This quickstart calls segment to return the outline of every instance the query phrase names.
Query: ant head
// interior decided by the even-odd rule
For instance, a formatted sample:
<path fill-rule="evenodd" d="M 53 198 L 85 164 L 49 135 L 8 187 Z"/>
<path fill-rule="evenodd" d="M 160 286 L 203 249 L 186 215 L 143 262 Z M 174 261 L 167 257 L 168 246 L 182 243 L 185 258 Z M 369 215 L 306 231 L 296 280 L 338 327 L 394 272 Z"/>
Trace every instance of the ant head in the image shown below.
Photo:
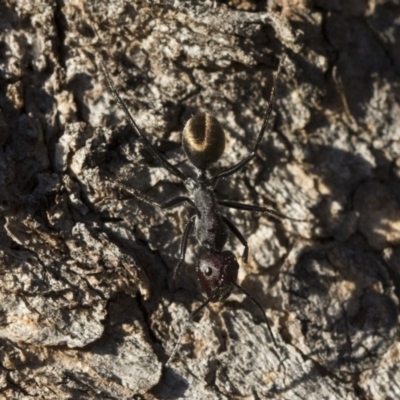
<path fill-rule="evenodd" d="M 200 257 L 197 268 L 198 278 L 202 288 L 208 297 L 213 296 L 212 302 L 220 301 L 228 297 L 237 279 L 239 266 L 235 256 L 231 251 L 224 251 L 222 252 L 207 252 Z"/>
<path fill-rule="evenodd" d="M 220 124 L 217 119 L 205 113 L 201 113 L 192 117 L 187 123 L 183 131 L 182 138 L 183 147 L 191 163 L 200 170 L 205 171 L 212 164 L 219 160 L 225 148 L 225 134 Z"/>

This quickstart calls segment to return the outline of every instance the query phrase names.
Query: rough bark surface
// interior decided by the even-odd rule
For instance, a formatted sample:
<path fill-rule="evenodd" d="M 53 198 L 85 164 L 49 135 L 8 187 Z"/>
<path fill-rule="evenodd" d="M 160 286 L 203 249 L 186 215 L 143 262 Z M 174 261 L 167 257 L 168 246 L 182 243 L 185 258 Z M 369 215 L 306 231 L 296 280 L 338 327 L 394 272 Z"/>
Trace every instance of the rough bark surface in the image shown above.
<path fill-rule="evenodd" d="M 10 399 L 318 399 L 400 399 L 400 351 L 399 328 L 400 265 L 400 9 L 399 1 L 338 0 L 212 1 L 65 0 L 1 0 L 0 11 L 0 397 Z M 177 356 L 167 368 L 166 361 L 191 311 L 203 301 L 194 268 L 201 250 L 193 237 L 190 241 L 185 264 L 175 289 L 172 284 L 172 273 L 178 259 L 181 235 L 193 211 L 186 206 L 161 211 L 141 202 L 121 186 L 132 188 L 160 202 L 185 191 L 183 184 L 160 167 L 130 128 L 109 92 L 98 64 L 102 59 L 140 128 L 168 160 L 190 176 L 196 176 L 179 143 L 183 124 L 199 110 L 217 116 L 227 134 L 226 152 L 214 170 L 234 164 L 250 153 L 262 122 L 278 61 L 285 54 L 274 111 L 256 158 L 241 172 L 218 183 L 217 197 L 266 206 L 305 222 L 279 221 L 246 211 L 223 210 L 248 240 L 251 254 L 247 264 L 241 263 L 238 282 L 258 299 L 266 311 L 279 346 L 273 346 L 259 309 L 248 299 L 235 291 L 226 301 L 208 307 L 185 333 Z M 239 257 L 243 248 L 233 237 L 227 246 Z"/>

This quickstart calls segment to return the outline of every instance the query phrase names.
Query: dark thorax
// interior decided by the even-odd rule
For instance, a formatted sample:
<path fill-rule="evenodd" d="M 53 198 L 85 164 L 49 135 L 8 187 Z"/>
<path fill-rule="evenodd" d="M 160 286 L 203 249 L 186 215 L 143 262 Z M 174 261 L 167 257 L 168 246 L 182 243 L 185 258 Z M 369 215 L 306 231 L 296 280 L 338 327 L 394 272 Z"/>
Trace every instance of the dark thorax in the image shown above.
<path fill-rule="evenodd" d="M 218 205 L 212 189 L 207 188 L 200 184 L 198 188 L 196 188 L 193 194 L 194 196 L 194 202 L 199 213 L 199 214 L 195 222 L 195 235 L 200 243 L 202 245 L 209 250 L 219 252 L 222 250 L 226 243 L 228 235 L 227 230 L 218 211 Z"/>

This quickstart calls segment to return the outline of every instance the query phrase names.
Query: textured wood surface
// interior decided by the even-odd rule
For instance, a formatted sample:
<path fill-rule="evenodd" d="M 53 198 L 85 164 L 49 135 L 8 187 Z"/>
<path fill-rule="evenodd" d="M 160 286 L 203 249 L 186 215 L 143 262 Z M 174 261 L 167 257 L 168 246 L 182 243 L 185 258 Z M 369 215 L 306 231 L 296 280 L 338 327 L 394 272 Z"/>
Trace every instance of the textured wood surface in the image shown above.
<path fill-rule="evenodd" d="M 400 398 L 399 342 L 400 246 L 400 3 L 391 1 L 300 0 L 272 1 L 164 1 L 2 0 L 0 8 L 0 397 L 8 399 L 349 399 L 391 399 Z M 180 238 L 192 212 L 187 206 L 160 211 L 132 197 L 121 185 L 140 191 L 160 202 L 185 191 L 183 184 L 160 167 L 130 129 L 108 90 L 98 63 L 103 59 L 119 92 L 128 105 L 139 127 L 166 158 L 189 176 L 196 176 L 179 143 L 185 121 L 200 110 L 218 117 L 227 135 L 226 151 L 214 170 L 236 163 L 251 151 L 269 99 L 274 72 L 282 55 L 286 56 L 277 88 L 277 97 L 270 123 L 255 160 L 241 172 L 220 182 L 215 191 L 220 198 L 267 206 L 305 222 L 276 221 L 264 215 L 223 209 L 250 243 L 249 263 L 240 265 L 239 282 L 258 299 L 266 311 L 279 346 L 274 349 L 260 311 L 240 293 L 234 292 L 225 302 L 209 306 L 185 333 L 177 356 L 167 368 L 166 361 L 190 313 L 203 301 L 194 268 L 202 248 L 191 238 L 184 268 L 175 289 L 171 277 L 179 256 Z M 227 245 L 239 258 L 244 248 L 232 237 Z"/>

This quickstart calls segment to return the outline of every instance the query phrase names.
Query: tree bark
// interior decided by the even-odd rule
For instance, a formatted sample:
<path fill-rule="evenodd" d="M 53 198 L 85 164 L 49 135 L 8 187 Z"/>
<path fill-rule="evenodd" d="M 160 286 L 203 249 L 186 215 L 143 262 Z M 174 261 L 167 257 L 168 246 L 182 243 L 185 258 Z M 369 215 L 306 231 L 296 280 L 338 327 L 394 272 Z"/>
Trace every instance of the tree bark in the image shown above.
<path fill-rule="evenodd" d="M 296 0 L 254 1 L 154 1 L 4 0 L 0 5 L 0 360 L 0 396 L 9 399 L 268 399 L 378 399 L 399 398 L 400 196 L 400 4 L 395 1 Z M 184 183 L 161 167 L 131 128 L 109 91 L 99 63 L 104 62 L 117 89 L 142 132 L 167 160 L 193 179 L 196 175 L 180 144 L 182 128 L 191 116 L 204 111 L 218 118 L 227 136 L 225 154 L 211 170 L 215 172 L 238 162 L 252 152 L 269 100 L 277 65 L 283 59 L 272 115 L 255 159 L 241 171 L 217 183 L 217 198 L 266 206 L 297 220 L 276 220 L 264 214 L 220 208 L 249 242 L 250 256 L 247 263 L 240 262 L 239 283 L 260 302 L 270 322 L 278 346 L 274 347 L 261 312 L 251 300 L 235 290 L 226 301 L 209 305 L 184 333 L 175 358 L 165 365 L 191 312 L 205 300 L 197 281 L 195 266 L 203 248 L 190 236 L 185 263 L 175 286 L 171 279 L 179 258 L 180 240 L 193 211 L 187 206 L 161 210 L 141 201 L 139 192 L 160 203 L 178 194 L 186 195 Z M 244 247 L 232 236 L 227 245 L 239 259 Z"/>

